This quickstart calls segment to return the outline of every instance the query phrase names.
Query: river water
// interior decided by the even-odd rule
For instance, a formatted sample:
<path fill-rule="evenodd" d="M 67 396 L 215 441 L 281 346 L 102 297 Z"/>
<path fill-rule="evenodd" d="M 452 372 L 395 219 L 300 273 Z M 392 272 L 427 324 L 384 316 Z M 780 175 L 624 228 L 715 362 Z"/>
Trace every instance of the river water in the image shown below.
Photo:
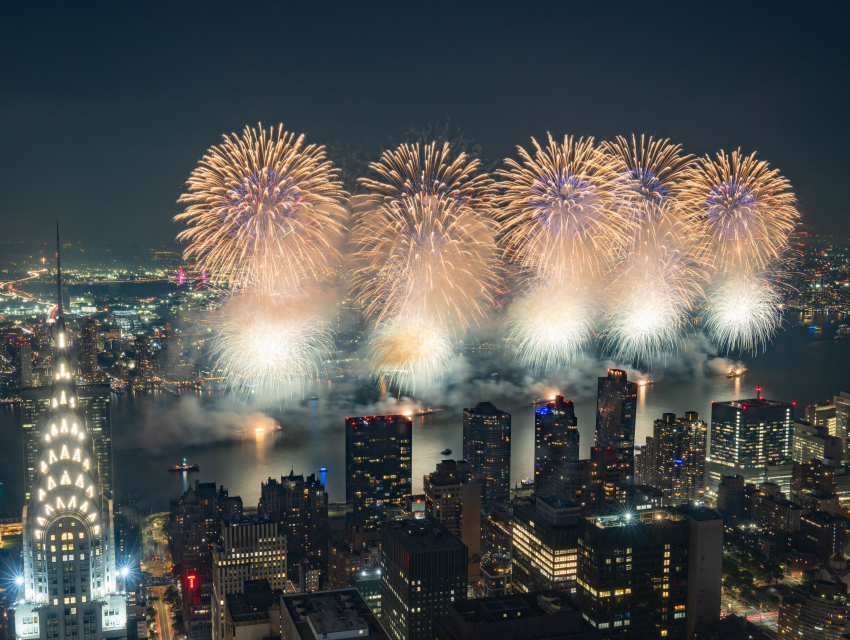
<path fill-rule="evenodd" d="M 117 494 L 138 494 L 140 508 L 162 510 L 194 480 L 218 482 L 248 505 L 257 505 L 261 481 L 291 472 L 311 474 L 326 466 L 330 502 L 345 500 L 344 417 L 355 412 L 367 414 L 405 410 L 409 405 L 393 405 L 393 400 L 381 401 L 369 380 L 322 383 L 307 392 L 308 400 L 267 413 L 243 405 L 221 392 L 185 392 L 179 399 L 166 393 L 113 395 L 114 462 Z M 822 401 L 850 388 L 850 340 L 833 340 L 838 321 L 816 317 L 824 331 L 815 334 L 793 317 L 764 352 L 739 359 L 748 369 L 741 377 L 730 379 L 724 375 L 735 362 L 706 355 L 701 340 L 693 339 L 683 353 L 655 365 L 639 377 L 654 381 L 640 389 L 637 416 L 637 443 L 652 433 L 652 422 L 666 412 L 681 414 L 692 409 L 709 421 L 711 401 L 755 397 L 757 385 L 765 398 L 796 402 L 799 417 L 805 405 Z M 462 451 L 462 408 L 485 400 L 512 414 L 512 483 L 519 482 L 533 473 L 533 400 L 559 392 L 575 401 L 581 439 L 581 457 L 588 457 L 594 433 L 596 379 L 613 363 L 590 359 L 577 363 L 568 372 L 543 382 L 530 379 L 501 359 L 465 359 L 447 380 L 446 391 L 428 403 L 442 406 L 442 411 L 414 419 L 413 458 L 413 490 L 421 492 L 422 476 L 433 470 L 443 448 L 451 448 L 458 457 Z M 22 500 L 22 456 L 18 405 L 0 405 L 0 478 L 6 517 L 19 514 Z M 169 473 L 165 468 L 185 458 L 200 465 L 199 473 Z"/>

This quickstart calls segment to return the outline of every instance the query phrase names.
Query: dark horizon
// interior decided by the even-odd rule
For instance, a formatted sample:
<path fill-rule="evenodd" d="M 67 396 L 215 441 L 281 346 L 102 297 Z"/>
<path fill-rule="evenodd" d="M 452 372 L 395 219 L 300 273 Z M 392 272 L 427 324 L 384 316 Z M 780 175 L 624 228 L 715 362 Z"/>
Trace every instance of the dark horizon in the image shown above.
<path fill-rule="evenodd" d="M 336 4 L 313 6 L 257 2 L 247 6 L 189 2 L 178 4 L 5 4 L 0 10 L 0 81 L 3 87 L 0 177 L 5 238 L 40 242 L 54 219 L 62 219 L 64 241 L 171 241 L 179 228 L 171 220 L 187 177 L 205 151 L 224 135 L 261 122 L 305 133 L 309 141 L 355 151 L 369 160 L 411 128 L 449 122 L 478 144 L 489 162 L 501 161 L 532 136 L 594 135 L 599 139 L 643 133 L 674 140 L 696 156 L 726 150 L 755 151 L 792 181 L 806 228 L 850 236 L 850 220 L 843 199 L 843 151 L 850 141 L 850 124 L 844 115 L 850 95 L 849 58 L 842 31 L 848 12 L 847 5 L 749 4 L 671 5 L 655 12 L 642 6 L 542 3 L 533 6 L 510 4 L 376 5 Z"/>

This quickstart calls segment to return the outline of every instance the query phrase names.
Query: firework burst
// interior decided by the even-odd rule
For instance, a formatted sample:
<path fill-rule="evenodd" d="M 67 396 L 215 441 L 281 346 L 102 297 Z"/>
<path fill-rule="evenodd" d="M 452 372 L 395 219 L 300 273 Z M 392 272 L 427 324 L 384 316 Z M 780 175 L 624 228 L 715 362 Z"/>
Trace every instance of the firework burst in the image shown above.
<path fill-rule="evenodd" d="M 590 295 L 586 291 L 577 289 L 572 290 L 552 287 L 538 289 L 513 305 L 508 316 L 508 336 L 520 363 L 529 368 L 546 371 L 565 367 L 580 354 L 583 346 L 593 338 L 593 325 L 597 310 Z"/>
<path fill-rule="evenodd" d="M 507 169 L 499 171 L 502 193 L 499 200 L 503 208 L 499 216 L 503 238 L 509 258 L 527 271 L 536 282 L 544 286 L 573 286 L 579 281 L 599 277 L 609 270 L 628 241 L 633 225 L 619 210 L 611 206 L 614 174 L 604 154 L 594 146 L 593 139 L 565 137 L 560 145 L 550 135 L 545 150 L 533 139 L 533 155 L 519 146 L 520 161 L 506 160 Z"/>
<path fill-rule="evenodd" d="M 233 134 L 209 150 L 188 180 L 188 191 L 178 201 L 189 206 L 174 219 L 189 226 L 178 235 L 178 240 L 188 242 L 184 258 L 196 261 L 213 276 L 224 280 L 232 287 L 292 293 L 339 258 L 333 242 L 343 228 L 345 213 L 342 204 L 344 196 L 337 172 L 326 159 L 324 147 L 305 144 L 304 137 L 285 132 L 281 124 L 277 130 L 245 129 L 241 137 Z"/>
<path fill-rule="evenodd" d="M 416 316 L 464 329 L 484 317 L 491 301 L 496 253 L 495 229 L 490 210 L 491 181 L 485 176 L 476 174 L 480 164 L 461 154 L 450 162 L 448 143 L 441 148 L 431 145 L 405 145 L 384 153 L 380 162 L 370 165 L 379 179 L 363 179 L 362 183 L 371 193 L 364 201 L 353 232 L 359 266 L 356 285 L 360 297 L 368 302 L 367 313 L 379 322 L 399 316 Z"/>
<path fill-rule="evenodd" d="M 410 317 L 392 319 L 377 325 L 370 342 L 370 354 L 373 364 L 373 373 L 384 378 L 389 385 L 411 393 L 420 392 L 434 387 L 446 371 L 451 358 L 451 343 L 449 335 L 445 328 L 427 319 Z"/>
<path fill-rule="evenodd" d="M 223 321 L 213 346 L 213 353 L 218 357 L 233 388 L 243 393 L 253 391 L 264 401 L 273 401 L 291 397 L 302 390 L 305 382 L 318 374 L 324 361 L 328 358 L 333 346 L 332 335 L 309 299 L 291 299 L 283 300 L 270 296 L 252 296 L 241 294 L 232 297 L 225 303 Z"/>
<path fill-rule="evenodd" d="M 764 347 L 780 326 L 780 309 L 781 297 L 775 285 L 764 276 L 739 275 L 734 276 L 717 286 L 708 296 L 709 308 L 706 318 L 706 330 L 710 338 L 724 351 L 755 351 L 760 347 Z"/>
<path fill-rule="evenodd" d="M 765 162 L 756 160 L 754 153 L 746 157 L 738 150 L 728 155 L 721 150 L 714 160 L 707 156 L 699 160 L 689 169 L 682 195 L 683 202 L 693 219 L 701 239 L 700 244 L 711 260 L 714 271 L 723 277 L 772 271 L 788 259 L 789 239 L 799 216 L 795 208 L 795 198 L 789 182 Z"/>

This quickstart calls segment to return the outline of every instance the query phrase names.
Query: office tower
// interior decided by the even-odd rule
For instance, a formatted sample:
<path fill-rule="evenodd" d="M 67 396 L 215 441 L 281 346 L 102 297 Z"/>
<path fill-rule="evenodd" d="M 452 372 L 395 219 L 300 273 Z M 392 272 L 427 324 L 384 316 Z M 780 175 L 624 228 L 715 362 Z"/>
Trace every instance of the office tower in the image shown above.
<path fill-rule="evenodd" d="M 512 526 L 513 546 L 511 558 L 513 587 L 515 591 L 532 592 L 543 590 L 561 590 L 569 592 L 575 588 L 577 565 L 577 547 L 578 521 L 581 514 L 581 508 L 563 496 L 537 496 L 534 507 L 515 506 Z"/>
<path fill-rule="evenodd" d="M 596 424 L 596 445 L 610 447 L 617 450 L 618 460 L 633 464 L 638 384 L 628 381 L 627 372 L 619 369 L 608 369 L 607 376 L 599 378 L 598 385 Z"/>
<path fill-rule="evenodd" d="M 312 553 L 325 559 L 329 534 L 328 511 L 328 496 L 324 485 L 312 474 L 306 477 L 291 470 L 289 476 L 281 476 L 280 482 L 272 478 L 265 483 L 261 483 L 261 496 L 257 511 L 259 515 L 268 514 L 272 521 L 282 524 L 288 538 L 288 550 L 290 578 L 297 581 L 297 563 Z"/>
<path fill-rule="evenodd" d="M 573 401 L 564 401 L 563 395 L 557 395 L 553 401 L 535 410 L 535 453 L 534 486 L 535 493 L 550 493 L 555 489 L 554 484 L 563 462 L 577 462 L 579 458 L 579 435 Z"/>
<path fill-rule="evenodd" d="M 510 497 L 511 415 L 498 409 L 489 402 L 481 402 L 472 408 L 465 408 L 463 412 L 463 456 L 471 464 L 472 476 L 481 482 L 482 490 L 482 502 L 506 500 Z"/>
<path fill-rule="evenodd" d="M 450 616 L 434 621 L 435 639 L 440 640 L 478 640 L 482 639 L 515 640 L 560 640 L 568 638 L 597 638 L 595 632 L 583 618 L 581 609 L 570 595 L 562 591 L 540 591 L 526 594 L 509 594 L 475 599 L 454 603 L 450 607 Z"/>
<path fill-rule="evenodd" d="M 836 420 L 835 425 L 837 434 L 843 435 L 846 449 L 842 460 L 846 462 L 850 460 L 850 423 L 848 423 L 848 417 L 850 417 L 850 392 L 841 392 L 833 398 L 833 403 L 836 408 Z"/>
<path fill-rule="evenodd" d="M 213 588 L 212 600 L 213 639 L 218 640 L 226 637 L 225 611 L 223 603 L 232 595 L 244 593 L 247 580 L 263 580 L 273 589 L 283 592 L 286 586 L 287 572 L 287 541 L 280 525 L 272 520 L 268 514 L 253 516 L 238 515 L 221 519 L 218 539 L 213 546 L 212 555 Z"/>
<path fill-rule="evenodd" d="M 579 520 L 578 547 L 578 599 L 585 617 L 598 631 L 602 638 L 639 637 L 690 638 L 696 626 L 716 620 L 720 614 L 723 526 L 721 517 L 709 508 L 691 506 L 586 518 Z"/>
<path fill-rule="evenodd" d="M 481 521 L 481 551 L 482 561 L 494 564 L 509 564 L 512 550 L 512 518 L 510 512 L 494 506 Z"/>
<path fill-rule="evenodd" d="M 830 466 L 839 466 L 844 455 L 844 440 L 830 434 L 829 426 L 817 425 L 807 421 L 795 420 L 793 424 L 792 447 L 792 460 L 799 463 L 808 462 L 813 459 L 829 461 Z"/>
<path fill-rule="evenodd" d="M 135 340 L 135 364 L 137 381 L 146 382 L 150 382 L 155 376 L 155 372 L 153 354 L 151 348 L 151 342 L 149 336 L 137 336 Z"/>
<path fill-rule="evenodd" d="M 351 577 L 350 586 L 356 589 L 361 595 L 363 599 L 377 617 L 380 619 L 381 615 L 381 587 L 382 583 L 380 565 L 368 571 L 364 570 L 357 573 Z"/>
<path fill-rule="evenodd" d="M 371 530 L 367 531 L 357 526 L 351 526 L 347 528 L 345 539 L 335 539 L 330 541 L 328 555 L 328 589 L 336 589 L 351 586 L 353 577 L 360 574 L 379 574 L 381 560 L 380 551 L 380 532 Z"/>
<path fill-rule="evenodd" d="M 18 389 L 24 389 L 33 385 L 32 354 L 32 349 L 30 341 L 19 337 L 15 342 L 14 349 L 14 364 L 16 371 L 16 381 Z"/>
<path fill-rule="evenodd" d="M 280 607 L 279 599 L 282 592 L 273 589 L 266 579 L 245 580 L 242 592 L 228 594 L 220 607 L 222 611 L 222 639 L 227 640 L 244 639 L 278 638 Z"/>
<path fill-rule="evenodd" d="M 468 552 L 464 544 L 437 521 L 427 518 L 422 520 L 390 521 L 383 526 L 381 542 L 382 558 L 382 621 L 389 635 L 396 640 L 432 640 L 431 622 L 434 618 L 447 616 L 451 602 L 466 599 Z"/>
<path fill-rule="evenodd" d="M 839 505 L 837 492 L 835 468 L 826 465 L 815 458 L 806 463 L 797 463 L 793 464 L 790 499 L 794 502 L 805 508 L 828 512 L 834 514 L 838 511 Z"/>
<path fill-rule="evenodd" d="M 97 323 L 93 318 L 88 318 L 83 322 L 80 333 L 80 349 L 79 360 L 81 376 L 90 379 L 99 372 L 97 359 L 98 355 L 97 333 L 98 327 Z"/>
<path fill-rule="evenodd" d="M 69 352 L 70 341 L 65 327 L 61 291 L 61 271 L 57 268 L 59 303 L 56 319 L 56 335 L 48 413 L 39 428 L 39 445 L 31 496 L 22 513 L 23 541 L 23 570 L 22 601 L 18 603 L 15 613 L 16 638 L 36 638 L 82 636 L 93 639 L 126 637 L 126 597 L 118 592 L 113 525 L 113 501 L 103 494 L 95 459 L 93 439 L 80 414 L 73 363 Z"/>
<path fill-rule="evenodd" d="M 818 511 L 811 511 L 801 516 L 800 525 L 800 539 L 803 552 L 817 556 L 819 562 L 826 563 L 836 554 L 843 554 L 847 535 L 848 520 L 844 516 Z"/>
<path fill-rule="evenodd" d="M 744 517 L 745 513 L 744 504 L 744 489 L 745 481 L 743 476 L 738 475 L 722 476 L 718 489 L 716 501 L 716 508 L 726 517 L 732 518 L 737 517 Z"/>
<path fill-rule="evenodd" d="M 97 460 L 98 472 L 104 495 L 112 499 L 114 490 L 112 429 L 111 416 L 111 389 L 109 384 L 91 384 L 77 388 L 78 396 L 78 413 L 84 425 L 93 438 L 95 459 Z M 51 399 L 51 387 L 34 387 L 23 390 L 21 408 L 24 454 L 25 488 L 25 500 L 29 501 L 35 475 L 39 443 L 39 424 L 48 415 Z"/>
<path fill-rule="evenodd" d="M 469 553 L 469 571 L 470 578 L 477 576 L 480 562 L 481 534 L 481 483 L 470 478 L 470 464 L 466 461 L 444 460 L 436 465 L 436 471 L 424 477 L 424 485 L 426 501 L 425 516 L 437 520 L 466 545 Z"/>
<path fill-rule="evenodd" d="M 766 482 L 760 485 L 758 491 L 751 496 L 751 518 L 769 533 L 778 536 L 786 536 L 800 530 L 800 521 L 803 511 L 799 505 L 788 500 L 778 484 Z"/>
<path fill-rule="evenodd" d="M 367 529 L 376 529 L 383 519 L 386 508 L 399 508 L 403 503 L 404 497 L 411 492 L 411 475 L 412 421 L 409 417 L 397 416 L 346 417 L 345 425 L 346 445 L 346 476 L 347 526 L 357 525 Z"/>
<path fill-rule="evenodd" d="M 783 597 L 779 607 L 778 624 L 778 639 L 783 640 L 817 639 L 821 640 L 841 640 L 850 629 L 850 600 L 848 596 L 846 583 L 817 580 L 810 584 L 795 586 L 789 596 Z"/>
<path fill-rule="evenodd" d="M 124 496 L 114 509 L 116 562 L 119 572 L 126 567 L 129 571 L 131 576 L 140 577 L 141 545 L 139 512 L 136 504 L 137 496 Z"/>
<path fill-rule="evenodd" d="M 556 494 L 565 496 L 581 508 L 583 515 L 602 514 L 612 510 L 622 509 L 624 505 L 632 501 L 633 481 L 631 463 L 619 460 L 617 450 L 611 447 L 592 447 L 590 459 L 572 463 L 565 463 L 562 467 L 560 476 L 556 481 Z"/>
<path fill-rule="evenodd" d="M 662 419 L 654 422 L 653 436 L 647 439 L 645 455 L 646 457 L 643 484 L 659 489 L 663 492 L 664 507 L 703 501 L 705 486 L 705 465 L 707 424 L 700 420 L 697 412 L 686 412 L 683 418 L 677 419 L 674 413 L 664 413 Z"/>
<path fill-rule="evenodd" d="M 389 640 L 391 636 L 385 631 L 384 627 L 357 590 L 353 588 L 348 588 L 308 594 L 304 593 L 285 595 L 280 598 L 280 640 L 315 640 L 319 638 L 334 638 L 367 637 L 371 640 Z"/>
<path fill-rule="evenodd" d="M 490 562 L 482 562 L 480 574 L 480 579 L 479 584 L 481 592 L 484 597 L 503 596 L 513 592 L 512 579 L 512 569 L 510 564 L 498 564 Z"/>
<path fill-rule="evenodd" d="M 713 491 L 717 490 L 721 476 L 737 474 L 744 476 L 745 480 L 755 479 L 759 481 L 778 467 L 786 466 L 791 460 L 793 409 L 791 404 L 769 400 L 759 397 L 752 399 L 717 402 L 712 403 L 710 463 L 707 483 Z M 788 470 L 786 482 L 790 480 L 790 467 Z"/>

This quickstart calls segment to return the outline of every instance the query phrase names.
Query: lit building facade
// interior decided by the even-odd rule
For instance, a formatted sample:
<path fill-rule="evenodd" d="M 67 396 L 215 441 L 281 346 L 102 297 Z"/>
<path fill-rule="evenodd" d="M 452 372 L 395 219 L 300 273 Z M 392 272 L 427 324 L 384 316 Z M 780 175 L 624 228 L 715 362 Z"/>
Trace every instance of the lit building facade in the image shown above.
<path fill-rule="evenodd" d="M 511 423 L 511 415 L 498 409 L 489 402 L 480 402 L 475 407 L 463 409 L 463 457 L 471 464 L 472 476 L 481 483 L 482 502 L 505 500 L 510 498 Z"/>
<path fill-rule="evenodd" d="M 56 343 L 48 408 L 37 430 L 38 437 L 30 497 L 23 511 L 23 600 L 15 610 L 15 629 L 17 638 L 52 638 L 79 636 L 93 639 L 106 638 L 122 638 L 126 636 L 126 596 L 118 591 L 113 525 L 112 500 L 104 494 L 99 476 L 93 436 L 83 420 L 69 349 L 70 344 L 60 303 L 57 319 Z"/>
<path fill-rule="evenodd" d="M 534 508 L 515 506 L 512 528 L 513 534 L 513 546 L 511 560 L 513 589 L 520 592 L 531 592 L 543 590 L 559 590 L 570 592 L 575 590 L 577 567 L 577 553 L 578 523 L 581 513 L 581 508 L 566 498 L 558 496 L 537 496 Z"/>
<path fill-rule="evenodd" d="M 477 576 L 481 550 L 481 483 L 470 478 L 469 462 L 464 461 L 445 460 L 437 464 L 436 471 L 423 478 L 426 501 L 425 515 L 439 521 L 454 535 L 463 541 L 469 551 L 470 577 Z"/>
<path fill-rule="evenodd" d="M 405 497 L 411 493 L 411 482 L 412 420 L 404 415 L 345 418 L 346 452 L 346 476 L 347 526 L 357 525 L 367 529 L 376 529 L 383 519 L 386 507 L 397 508 L 402 506 Z"/>
<path fill-rule="evenodd" d="M 433 640 L 432 619 L 448 616 L 450 603 L 467 599 L 467 576 L 468 552 L 464 544 L 436 520 L 426 518 L 420 520 L 390 521 L 383 527 L 381 541 L 382 563 L 381 619 L 389 636 L 397 640 Z"/>
<path fill-rule="evenodd" d="M 682 418 L 677 419 L 675 414 L 665 412 L 661 420 L 655 420 L 653 435 L 647 438 L 645 451 L 640 457 L 647 457 L 643 462 L 643 477 L 638 479 L 641 484 L 662 490 L 664 506 L 676 506 L 693 502 L 702 502 L 704 497 L 707 424 L 699 419 L 697 412 L 686 412 Z"/>
<path fill-rule="evenodd" d="M 723 533 L 722 518 L 709 508 L 688 506 L 675 509 L 664 509 L 580 519 L 578 545 L 579 549 L 578 596 L 585 617 L 603 638 L 650 637 L 690 638 L 697 625 L 718 620 L 720 609 Z"/>
<path fill-rule="evenodd" d="M 563 396 L 557 395 L 553 401 L 535 410 L 535 457 L 534 480 L 535 493 L 549 493 L 555 490 L 555 483 L 564 462 L 577 462 L 579 458 L 579 434 L 573 401 L 565 401 Z"/>
<path fill-rule="evenodd" d="M 279 524 L 272 521 L 269 516 L 246 516 L 242 515 L 221 520 L 221 530 L 218 541 L 213 548 L 212 560 L 213 578 L 212 613 L 214 640 L 221 640 L 226 636 L 225 611 L 226 600 L 230 594 L 243 594 L 246 580 L 266 580 L 271 589 L 285 591 L 287 576 L 287 550 L 286 537 Z"/>
<path fill-rule="evenodd" d="M 627 371 L 609 368 L 606 377 L 600 377 L 598 381 L 596 424 L 596 445 L 614 448 L 620 461 L 633 464 L 638 384 L 628 381 Z"/>
<path fill-rule="evenodd" d="M 840 640 L 850 629 L 850 599 L 848 599 L 847 586 L 844 582 L 833 583 L 819 580 L 810 585 L 797 585 L 790 596 L 783 597 L 779 608 L 778 623 L 778 639 L 783 640 L 794 640 L 814 638 L 821 640 Z"/>
<path fill-rule="evenodd" d="M 92 384 L 77 387 L 78 403 L 77 412 L 86 428 L 93 438 L 94 453 L 98 468 L 98 473 L 104 495 L 113 499 L 114 488 L 112 427 L 111 414 L 111 389 L 109 384 Z M 49 413 L 51 401 L 51 387 L 31 387 L 22 391 L 21 409 L 24 453 L 25 490 L 25 501 L 29 501 L 37 469 L 37 458 L 39 454 L 40 425 Z"/>
<path fill-rule="evenodd" d="M 748 480 L 752 478 L 761 479 L 774 468 L 790 465 L 792 452 L 794 408 L 790 403 L 778 402 L 759 397 L 752 399 L 717 402 L 712 403 L 710 458 L 708 473 L 708 484 L 712 491 L 716 491 L 722 476 L 739 474 Z M 782 483 L 784 487 L 790 484 L 791 467 L 787 467 L 787 483 Z"/>
<path fill-rule="evenodd" d="M 99 372 L 98 365 L 98 335 L 97 337 L 98 327 L 97 323 L 93 318 L 88 318 L 83 322 L 80 333 L 80 347 L 79 360 L 81 377 L 90 379 L 96 376 Z"/>
<path fill-rule="evenodd" d="M 257 514 L 268 514 L 272 521 L 279 523 L 285 528 L 289 541 L 288 551 L 290 578 L 296 580 L 297 562 L 309 555 L 314 554 L 325 560 L 329 533 L 328 510 L 328 497 L 325 487 L 319 479 L 313 474 L 306 477 L 302 474 L 296 475 L 292 469 L 288 476 L 282 476 L 279 482 L 274 477 L 261 484 L 261 495 Z"/>

